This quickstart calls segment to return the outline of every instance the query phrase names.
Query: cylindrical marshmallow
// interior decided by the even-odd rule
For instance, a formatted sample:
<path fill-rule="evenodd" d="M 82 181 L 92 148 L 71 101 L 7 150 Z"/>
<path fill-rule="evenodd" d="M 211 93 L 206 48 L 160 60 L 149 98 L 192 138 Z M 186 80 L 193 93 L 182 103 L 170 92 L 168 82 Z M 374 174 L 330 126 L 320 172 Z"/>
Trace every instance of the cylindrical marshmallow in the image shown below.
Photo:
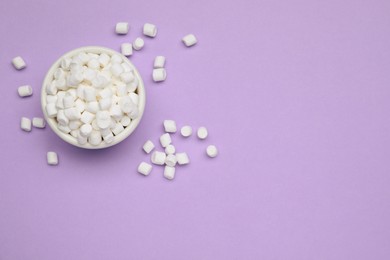
<path fill-rule="evenodd" d="M 169 145 L 165 148 L 165 152 L 167 155 L 172 154 L 176 153 L 175 152 L 175 146 L 174 146 L 171 144 Z"/>
<path fill-rule="evenodd" d="M 183 43 L 188 47 L 195 45 L 197 42 L 197 41 L 196 37 L 192 34 L 189 34 L 185 36 L 182 39 Z"/>
<path fill-rule="evenodd" d="M 216 157 L 218 155 L 218 151 L 216 147 L 217 146 L 211 145 L 209 145 L 206 150 L 207 155 L 212 158 Z"/>
<path fill-rule="evenodd" d="M 192 127 L 187 125 L 185 127 L 184 125 L 181 129 L 181 134 L 183 137 L 187 137 L 191 136 L 192 132 Z"/>
<path fill-rule="evenodd" d="M 104 141 L 108 144 L 112 142 L 113 142 L 114 138 L 114 136 L 112 132 L 110 131 L 109 133 L 103 136 Z"/>
<path fill-rule="evenodd" d="M 152 77 L 155 82 L 165 81 L 163 80 L 165 80 L 167 76 L 166 71 L 164 68 L 156 68 L 158 69 L 153 69 Z"/>
<path fill-rule="evenodd" d="M 99 131 L 93 130 L 88 138 L 88 142 L 92 145 L 95 146 L 99 145 L 102 141 L 102 139 L 101 135 Z"/>
<path fill-rule="evenodd" d="M 139 50 L 141 50 L 144 46 L 144 40 L 142 38 L 138 37 L 138 39 L 137 37 L 133 43 L 133 48 L 138 51 Z"/>
<path fill-rule="evenodd" d="M 92 128 L 91 124 L 83 124 L 80 128 L 80 135 L 84 136 L 82 137 L 87 137 L 91 134 L 93 129 Z"/>
<path fill-rule="evenodd" d="M 154 62 L 154 68 L 164 68 L 166 59 L 164 56 L 156 56 Z"/>
<path fill-rule="evenodd" d="M 47 163 L 50 165 L 57 165 L 58 163 L 58 157 L 57 153 L 53 152 L 54 151 L 51 151 L 47 152 Z"/>
<path fill-rule="evenodd" d="M 190 162 L 187 153 L 183 153 L 185 152 L 181 153 L 177 153 L 175 154 L 177 161 L 178 164 L 180 165 L 184 165 L 189 163 Z"/>
<path fill-rule="evenodd" d="M 138 167 L 138 172 L 146 176 L 149 175 L 152 169 L 152 165 L 149 164 L 145 162 L 141 162 Z"/>
<path fill-rule="evenodd" d="M 160 136 L 160 142 L 163 148 L 164 146 L 164 148 L 167 147 L 170 143 L 171 145 L 171 137 L 169 133 L 166 133 Z"/>
<path fill-rule="evenodd" d="M 164 177 L 169 180 L 170 180 L 174 179 L 175 173 L 175 167 L 167 166 L 165 166 L 164 171 Z"/>
<path fill-rule="evenodd" d="M 121 53 L 125 56 L 131 56 L 133 52 L 133 47 L 131 43 L 123 43 L 121 46 Z"/>
<path fill-rule="evenodd" d="M 96 115 L 97 124 L 100 129 L 105 129 L 109 127 L 111 122 L 111 120 L 110 113 L 107 111 L 98 111 Z"/>
<path fill-rule="evenodd" d="M 120 119 L 120 123 L 125 127 L 129 126 L 131 122 L 131 120 L 128 116 L 124 116 Z"/>
<path fill-rule="evenodd" d="M 48 117 L 53 118 L 57 115 L 57 111 L 56 104 L 54 103 L 48 103 L 46 106 L 46 112 L 48 116 Z"/>
<path fill-rule="evenodd" d="M 164 126 L 165 132 L 170 133 L 174 133 L 178 130 L 177 129 L 175 121 L 171 120 L 164 120 L 163 124 Z"/>
<path fill-rule="evenodd" d="M 24 97 L 31 96 L 33 93 L 32 87 L 29 85 L 24 85 L 19 87 L 18 88 L 18 93 L 20 97 Z"/>
<path fill-rule="evenodd" d="M 69 121 L 69 128 L 72 130 L 78 130 L 82 124 L 83 123 L 79 120 L 71 120 L 73 121 Z"/>
<path fill-rule="evenodd" d="M 165 164 L 169 166 L 174 167 L 176 165 L 177 161 L 176 156 L 173 154 L 168 154 L 166 157 Z"/>
<path fill-rule="evenodd" d="M 29 118 L 23 117 L 21 119 L 21 129 L 28 132 L 31 131 L 31 120 Z"/>
<path fill-rule="evenodd" d="M 45 120 L 43 118 L 35 117 L 34 117 L 32 121 L 32 125 L 37 128 L 45 128 L 46 124 Z"/>
<path fill-rule="evenodd" d="M 85 112 L 82 112 L 80 120 L 85 124 L 90 124 L 93 120 L 95 118 L 95 114 L 92 113 L 88 111 L 83 111 Z"/>
<path fill-rule="evenodd" d="M 208 132 L 206 128 L 204 127 L 199 127 L 197 131 L 197 135 L 199 139 L 203 139 L 202 140 L 207 138 L 208 134 Z"/>
<path fill-rule="evenodd" d="M 93 102 L 88 102 L 86 106 L 86 111 L 90 111 L 88 112 L 95 114 L 99 111 L 99 103 L 96 101 L 91 101 Z"/>
<path fill-rule="evenodd" d="M 163 165 L 165 164 L 166 154 L 164 152 L 154 151 L 152 154 L 151 158 L 151 162 L 154 164 L 159 165 Z"/>
<path fill-rule="evenodd" d="M 126 22 L 118 22 L 116 25 L 116 26 L 115 30 L 117 34 L 121 34 L 123 35 L 128 33 L 129 29 L 129 24 Z"/>
<path fill-rule="evenodd" d="M 146 23 L 145 22 L 143 29 L 143 34 L 150 37 L 155 37 L 157 34 L 157 29 L 155 25 L 154 24 Z"/>
<path fill-rule="evenodd" d="M 68 108 L 64 110 L 65 116 L 70 120 L 76 120 L 81 118 L 81 114 L 77 108 L 75 107 L 70 107 L 72 108 Z"/>
<path fill-rule="evenodd" d="M 143 146 L 143 149 L 148 155 L 155 147 L 152 141 L 148 140 L 148 142 L 147 140 Z"/>
<path fill-rule="evenodd" d="M 12 62 L 13 66 L 18 70 L 20 70 L 26 67 L 26 64 L 22 57 L 18 56 L 14 58 L 13 57 Z"/>
<path fill-rule="evenodd" d="M 120 134 L 124 129 L 123 125 L 120 123 L 116 123 L 114 128 L 112 128 L 112 133 L 116 136 Z"/>

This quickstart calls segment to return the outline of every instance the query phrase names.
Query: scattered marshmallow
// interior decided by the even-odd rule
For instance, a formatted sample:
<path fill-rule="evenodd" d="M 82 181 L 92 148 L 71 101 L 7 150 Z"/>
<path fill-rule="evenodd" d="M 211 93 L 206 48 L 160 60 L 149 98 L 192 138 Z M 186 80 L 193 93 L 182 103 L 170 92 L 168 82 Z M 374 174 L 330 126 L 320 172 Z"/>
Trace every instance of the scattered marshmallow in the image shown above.
<path fill-rule="evenodd" d="M 19 87 L 18 88 L 18 93 L 20 97 L 24 97 L 31 96 L 33 93 L 32 87 L 29 85 L 24 85 Z"/>
<path fill-rule="evenodd" d="M 169 154 L 166 156 L 165 163 L 167 165 L 173 167 L 176 165 L 177 161 L 176 156 L 173 154 Z"/>
<path fill-rule="evenodd" d="M 142 38 L 138 37 L 138 39 L 137 37 L 133 43 L 133 48 L 138 51 L 139 50 L 141 50 L 144 46 L 144 40 Z"/>
<path fill-rule="evenodd" d="M 204 127 L 199 127 L 197 133 L 198 138 L 204 140 L 202 139 L 206 139 L 208 135 L 208 132 L 206 128 Z"/>
<path fill-rule="evenodd" d="M 23 117 L 21 119 L 21 129 L 25 131 L 30 132 L 31 130 L 31 120 L 29 118 Z"/>
<path fill-rule="evenodd" d="M 143 146 L 143 149 L 148 155 L 155 147 L 152 141 L 148 140 L 148 142 L 147 140 Z"/>
<path fill-rule="evenodd" d="M 182 39 L 183 43 L 188 47 L 195 45 L 197 42 L 197 41 L 196 37 L 192 34 L 189 34 L 185 36 Z"/>
<path fill-rule="evenodd" d="M 53 152 L 54 151 L 50 151 L 48 152 L 47 153 L 47 163 L 50 165 L 58 165 L 58 157 L 57 153 Z"/>
<path fill-rule="evenodd" d="M 170 133 L 175 133 L 177 131 L 176 122 L 172 120 L 164 120 L 163 124 L 164 126 L 165 132 Z"/>
<path fill-rule="evenodd" d="M 38 117 L 34 117 L 32 121 L 32 125 L 37 128 L 45 128 L 46 124 L 45 120 L 42 118 Z"/>
<path fill-rule="evenodd" d="M 189 164 L 190 161 L 188 156 L 187 153 L 183 152 L 184 153 L 176 153 L 177 164 L 178 163 L 180 165 L 184 165 Z"/>
<path fill-rule="evenodd" d="M 172 142 L 171 137 L 169 133 L 166 133 L 160 136 L 160 142 L 163 148 L 164 146 L 164 148 L 167 147 Z"/>
<path fill-rule="evenodd" d="M 115 30 L 117 34 L 121 34 L 124 35 L 128 33 L 129 29 L 129 24 L 126 22 L 118 22 L 116 25 L 116 26 Z"/>
<path fill-rule="evenodd" d="M 154 62 L 154 68 L 164 68 L 166 59 L 164 56 L 156 56 Z"/>
<path fill-rule="evenodd" d="M 131 43 L 123 43 L 121 46 L 121 53 L 125 56 L 131 56 L 133 53 L 133 47 Z"/>
<path fill-rule="evenodd" d="M 24 69 L 26 66 L 26 64 L 22 57 L 18 56 L 14 58 L 13 57 L 12 62 L 13 66 L 18 70 Z"/>
<path fill-rule="evenodd" d="M 170 180 L 174 179 L 175 173 L 175 167 L 167 166 L 165 166 L 164 171 L 164 177 L 168 179 L 169 180 Z"/>
<path fill-rule="evenodd" d="M 150 37 L 154 38 L 157 34 L 157 29 L 155 25 L 154 24 L 146 23 L 145 22 L 143 29 L 143 34 Z"/>
<path fill-rule="evenodd" d="M 217 146 L 211 145 L 209 145 L 206 150 L 207 155 L 212 158 L 216 157 L 218 155 L 218 151 L 216 147 Z"/>
<path fill-rule="evenodd" d="M 172 154 L 176 153 L 175 152 L 175 146 L 174 146 L 171 144 L 169 145 L 165 148 L 165 152 L 167 155 Z"/>
<path fill-rule="evenodd" d="M 154 151 L 152 154 L 151 158 L 151 162 L 154 164 L 159 165 L 163 165 L 165 164 L 166 154 L 164 152 Z"/>
<path fill-rule="evenodd" d="M 149 175 L 152 169 L 152 165 L 149 164 L 145 162 L 141 162 L 138 167 L 138 172 L 146 176 Z"/>
<path fill-rule="evenodd" d="M 164 68 L 156 68 L 158 69 L 153 69 L 152 77 L 155 82 L 165 81 L 167 76 L 166 71 Z"/>
<path fill-rule="evenodd" d="M 191 136 L 192 132 L 192 127 L 187 125 L 185 127 L 184 125 L 181 129 L 181 134 L 183 137 L 187 137 Z"/>

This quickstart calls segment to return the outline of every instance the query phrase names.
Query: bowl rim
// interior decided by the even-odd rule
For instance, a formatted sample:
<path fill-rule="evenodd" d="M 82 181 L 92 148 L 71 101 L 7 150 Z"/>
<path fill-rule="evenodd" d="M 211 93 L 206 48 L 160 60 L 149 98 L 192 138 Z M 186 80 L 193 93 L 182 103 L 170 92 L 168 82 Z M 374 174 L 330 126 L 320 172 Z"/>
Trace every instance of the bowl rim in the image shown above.
<path fill-rule="evenodd" d="M 41 87 L 41 107 L 46 121 L 52 130 L 64 141 L 74 146 L 86 149 L 101 149 L 113 146 L 121 142 L 133 133 L 139 124 L 143 116 L 146 102 L 146 96 L 144 84 L 141 75 L 135 66 L 127 57 L 112 49 L 100 46 L 85 46 L 83 47 L 77 48 L 67 52 L 58 58 L 51 66 L 46 74 Z M 52 81 L 55 70 L 59 67 L 61 61 L 67 57 L 71 57 L 80 52 L 87 52 L 99 54 L 103 52 L 112 55 L 116 54 L 122 57 L 122 58 L 133 70 L 135 76 L 138 80 L 137 93 L 139 97 L 139 102 L 138 106 L 139 110 L 139 116 L 135 119 L 131 121 L 130 125 L 125 128 L 121 133 L 114 137 L 114 140 L 110 143 L 105 143 L 103 140 L 99 145 L 95 146 L 88 143 L 81 145 L 78 143 L 76 138 L 59 130 L 56 125 L 56 120 L 53 118 L 49 118 L 46 111 L 46 103 L 47 105 L 46 96 L 47 96 L 46 89 L 47 84 Z"/>

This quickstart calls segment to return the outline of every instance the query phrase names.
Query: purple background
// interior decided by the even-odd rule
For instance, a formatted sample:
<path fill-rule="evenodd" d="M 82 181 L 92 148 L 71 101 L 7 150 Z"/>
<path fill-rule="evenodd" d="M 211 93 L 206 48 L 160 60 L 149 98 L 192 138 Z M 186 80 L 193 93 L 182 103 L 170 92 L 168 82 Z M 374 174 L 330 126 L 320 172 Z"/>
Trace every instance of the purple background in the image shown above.
<path fill-rule="evenodd" d="M 390 2 L 386 0 L 270 1 L 156 1 L 95 0 L 39 1 L 1 0 L 0 5 L 0 66 L 2 97 L 0 104 L 1 117 L 0 152 L 0 259 L 231 259 L 390 259 Z M 156 39 L 145 39 L 145 48 L 130 57 L 143 75 L 147 91 L 147 107 L 141 124 L 132 136 L 113 148 L 97 151 L 82 150 L 63 143 L 49 128 L 25 133 L 19 127 L 21 116 L 41 116 L 39 92 L 44 75 L 52 63 L 62 54 L 74 48 L 89 45 L 99 45 L 119 49 L 120 44 L 140 36 L 144 22 L 156 23 L 159 30 Z M 192 164 L 177 168 L 175 181 L 163 179 L 162 167 L 155 167 L 148 178 L 136 173 L 138 162 L 149 159 L 140 148 L 149 137 L 157 143 L 164 119 L 175 119 L 179 125 L 208 126 L 210 138 L 201 142 L 193 136 L 187 140 L 175 134 L 174 143 L 179 151 L 188 151 Z M 152 62 L 155 55 L 166 55 L 168 79 L 157 85 L 151 81 Z M 128 36 L 115 36 L 114 27 L 117 21 L 127 21 L 132 25 Z M 30 83 L 35 91 L 33 97 L 22 99 L 17 96 L 17 86 Z M 200 42 L 194 48 L 186 49 L 179 39 L 189 33 L 194 33 Z M 24 71 L 16 71 L 10 64 L 11 59 L 20 54 L 29 65 Z M 57 151 L 61 160 L 58 168 L 46 165 L 47 150 Z M 207 158 L 204 151 L 207 144 L 217 144 L 221 154 L 213 160 Z"/>

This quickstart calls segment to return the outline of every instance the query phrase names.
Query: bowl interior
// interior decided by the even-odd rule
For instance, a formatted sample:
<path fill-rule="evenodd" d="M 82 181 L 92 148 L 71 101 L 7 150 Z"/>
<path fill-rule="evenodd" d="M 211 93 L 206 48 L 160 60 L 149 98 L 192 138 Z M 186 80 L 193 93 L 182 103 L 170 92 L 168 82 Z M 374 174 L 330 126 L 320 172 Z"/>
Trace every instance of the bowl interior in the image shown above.
<path fill-rule="evenodd" d="M 65 54 L 58 59 L 51 67 L 47 73 L 44 79 L 41 91 L 41 105 L 45 119 L 52 130 L 63 140 L 75 146 L 88 149 L 100 149 L 109 147 L 119 143 L 125 139 L 135 130 L 139 123 L 143 115 L 145 106 L 145 91 L 144 84 L 140 75 L 138 71 L 134 65 L 130 62 L 128 58 L 124 56 L 120 53 L 114 50 L 108 48 L 97 46 L 89 46 L 75 49 Z M 103 140 L 99 145 L 95 146 L 88 143 L 84 145 L 80 145 L 77 141 L 77 139 L 69 134 L 64 133 L 60 131 L 57 127 L 57 121 L 53 118 L 49 118 L 45 109 L 46 105 L 46 85 L 50 83 L 53 79 L 55 70 L 60 66 L 61 60 L 68 57 L 72 57 L 81 52 L 86 52 L 98 54 L 105 53 L 109 54 L 111 56 L 115 54 L 120 55 L 123 59 L 123 61 L 129 65 L 133 69 L 134 75 L 138 80 L 138 86 L 136 92 L 139 96 L 139 102 L 138 106 L 139 110 L 139 117 L 131 121 L 130 125 L 126 127 L 121 133 L 116 136 L 114 136 L 114 140 L 110 143 L 105 143 Z"/>

